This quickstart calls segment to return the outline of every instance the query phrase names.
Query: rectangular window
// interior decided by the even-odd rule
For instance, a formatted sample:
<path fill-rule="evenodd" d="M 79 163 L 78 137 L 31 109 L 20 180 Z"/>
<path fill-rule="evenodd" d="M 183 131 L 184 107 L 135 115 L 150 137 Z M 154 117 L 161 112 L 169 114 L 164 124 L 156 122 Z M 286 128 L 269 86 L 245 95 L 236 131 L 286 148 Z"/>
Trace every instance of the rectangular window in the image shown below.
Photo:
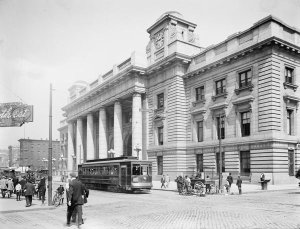
<path fill-rule="evenodd" d="M 288 164 L 289 176 L 294 176 L 294 172 L 295 168 L 294 163 L 294 150 L 288 150 Z"/>
<path fill-rule="evenodd" d="M 216 95 L 222 94 L 226 92 L 226 83 L 225 79 L 223 79 L 215 82 L 216 84 Z"/>
<path fill-rule="evenodd" d="M 240 167 L 241 175 L 245 175 L 246 176 L 250 174 L 250 151 L 241 151 L 240 154 Z"/>
<path fill-rule="evenodd" d="M 250 85 L 251 83 L 251 71 L 249 68 L 249 70 L 241 72 L 240 74 L 239 72 L 239 88 L 242 88 Z"/>
<path fill-rule="evenodd" d="M 164 106 L 164 93 L 161 93 L 157 95 L 157 109 L 163 108 Z"/>
<path fill-rule="evenodd" d="M 196 101 L 199 101 L 204 100 L 204 86 L 200 86 L 202 87 L 199 87 L 195 89 L 196 97 Z"/>
<path fill-rule="evenodd" d="M 159 145 L 163 145 L 163 127 L 158 127 L 158 143 Z"/>
<path fill-rule="evenodd" d="M 197 173 L 199 172 L 203 172 L 203 154 L 197 154 L 196 157 Z"/>
<path fill-rule="evenodd" d="M 294 84 L 294 70 L 293 68 L 285 67 L 285 82 L 287 83 Z"/>
<path fill-rule="evenodd" d="M 241 131 L 242 137 L 246 136 L 250 136 L 250 128 L 251 118 L 251 114 L 248 110 L 248 112 L 242 112 L 241 115 Z"/>
<path fill-rule="evenodd" d="M 198 121 L 197 124 L 197 136 L 198 142 L 202 142 L 203 140 L 203 121 Z"/>
<path fill-rule="evenodd" d="M 293 123 L 292 125 L 293 121 L 293 110 L 287 110 L 287 133 L 288 135 L 292 135 Z"/>
<path fill-rule="evenodd" d="M 221 139 L 225 139 L 225 116 L 223 116 L 215 118 L 217 119 L 217 134 L 219 140 L 221 135 Z"/>
<path fill-rule="evenodd" d="M 220 169 L 220 153 L 216 153 L 216 161 L 217 173 L 219 173 Z M 225 152 L 222 152 L 222 172 L 225 172 Z"/>
<path fill-rule="evenodd" d="M 157 156 L 157 166 L 158 170 L 156 171 L 158 171 L 158 175 L 162 175 L 163 173 L 163 156 Z"/>

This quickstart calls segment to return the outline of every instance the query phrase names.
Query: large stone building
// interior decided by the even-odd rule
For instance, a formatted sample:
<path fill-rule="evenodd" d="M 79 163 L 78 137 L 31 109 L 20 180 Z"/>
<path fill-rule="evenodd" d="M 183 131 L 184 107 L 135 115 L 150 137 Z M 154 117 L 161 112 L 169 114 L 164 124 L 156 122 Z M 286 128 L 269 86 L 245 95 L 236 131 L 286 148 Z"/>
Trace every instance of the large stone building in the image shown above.
<path fill-rule="evenodd" d="M 23 167 L 28 167 L 32 170 L 35 170 L 48 169 L 48 160 L 49 144 L 49 140 L 45 140 L 25 139 L 19 139 L 20 145 L 20 166 Z M 60 172 L 62 168 L 61 163 L 62 165 L 62 160 L 60 152 L 60 146 L 59 141 L 52 141 L 52 163 L 53 175 L 60 175 L 59 170 Z"/>
<path fill-rule="evenodd" d="M 166 12 L 147 31 L 150 35 L 145 57 L 140 59 L 135 53 L 90 84 L 83 82 L 77 82 L 70 89 L 70 102 L 63 108 L 68 124 L 68 170 L 75 170 L 78 164 L 90 159 L 112 156 L 131 155 L 152 161 L 154 179 L 158 179 L 160 175 L 168 173 L 172 178 L 179 174 L 191 174 L 211 171 L 214 175 L 219 168 L 219 135 L 221 138 L 222 170 L 225 174 L 230 172 L 251 178 L 251 182 L 257 182 L 262 171 L 274 184 L 294 182 L 294 172 L 300 165 L 300 118 L 298 112 L 300 97 L 299 81 L 300 63 L 300 31 L 286 24 L 273 16 L 269 16 L 257 22 L 250 28 L 232 35 L 220 43 L 204 48 L 199 46 L 197 36 L 193 33 L 197 25 L 186 20 L 177 12 Z"/>

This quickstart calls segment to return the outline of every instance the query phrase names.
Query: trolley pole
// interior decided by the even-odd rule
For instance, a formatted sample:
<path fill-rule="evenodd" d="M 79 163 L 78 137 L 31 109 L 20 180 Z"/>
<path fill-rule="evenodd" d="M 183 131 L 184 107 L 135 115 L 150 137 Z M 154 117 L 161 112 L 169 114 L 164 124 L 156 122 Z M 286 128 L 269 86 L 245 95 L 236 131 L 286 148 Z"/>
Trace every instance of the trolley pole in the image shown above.
<path fill-rule="evenodd" d="M 221 147 L 222 143 L 221 138 L 222 140 L 221 133 L 221 126 L 222 122 L 221 113 L 219 116 L 219 129 L 218 127 L 219 131 L 219 190 L 222 190 L 222 156 Z"/>
<path fill-rule="evenodd" d="M 52 84 L 50 84 L 50 98 L 49 115 L 49 142 L 48 159 L 48 206 L 51 206 L 52 204 Z"/>

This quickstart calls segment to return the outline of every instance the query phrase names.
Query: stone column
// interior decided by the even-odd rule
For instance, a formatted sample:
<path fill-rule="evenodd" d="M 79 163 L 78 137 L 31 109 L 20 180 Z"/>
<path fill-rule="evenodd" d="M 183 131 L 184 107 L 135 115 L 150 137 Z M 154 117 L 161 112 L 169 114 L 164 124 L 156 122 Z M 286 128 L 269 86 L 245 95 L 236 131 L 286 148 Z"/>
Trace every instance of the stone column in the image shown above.
<path fill-rule="evenodd" d="M 114 105 L 114 145 L 115 157 L 118 157 L 123 155 L 123 148 L 122 129 L 122 110 L 121 103 L 118 101 L 116 101 Z"/>
<path fill-rule="evenodd" d="M 67 167 L 68 173 L 73 172 L 73 159 L 74 153 L 73 136 L 73 124 L 74 123 L 70 122 L 68 124 L 68 160 Z"/>
<path fill-rule="evenodd" d="M 87 137 L 86 141 L 87 147 L 86 152 L 86 159 L 89 160 L 96 159 L 94 158 L 95 154 L 94 151 L 95 151 L 94 147 L 93 130 L 93 114 L 91 113 L 89 113 L 87 117 Z"/>
<path fill-rule="evenodd" d="M 148 101 L 146 93 L 144 97 L 142 100 L 142 142 L 142 159 L 144 160 L 148 160 L 147 149 L 149 144 L 148 139 L 148 134 L 149 114 Z"/>
<path fill-rule="evenodd" d="M 99 111 L 99 158 L 107 158 L 107 150 L 108 152 L 107 145 L 107 140 L 106 123 L 107 122 L 106 115 L 106 111 L 104 107 L 101 107 Z"/>
<path fill-rule="evenodd" d="M 138 156 L 140 160 L 141 158 L 142 160 L 142 121 L 141 98 L 141 94 L 137 93 L 135 93 L 133 94 L 132 103 L 132 152 L 133 150 L 132 155 L 134 156 Z M 134 149 L 138 148 L 140 149 L 138 155 L 137 154 L 137 150 Z"/>
<path fill-rule="evenodd" d="M 79 118 L 78 120 L 77 118 L 77 123 L 76 140 L 76 144 L 77 160 L 77 165 L 83 163 L 83 122 L 81 118 Z"/>

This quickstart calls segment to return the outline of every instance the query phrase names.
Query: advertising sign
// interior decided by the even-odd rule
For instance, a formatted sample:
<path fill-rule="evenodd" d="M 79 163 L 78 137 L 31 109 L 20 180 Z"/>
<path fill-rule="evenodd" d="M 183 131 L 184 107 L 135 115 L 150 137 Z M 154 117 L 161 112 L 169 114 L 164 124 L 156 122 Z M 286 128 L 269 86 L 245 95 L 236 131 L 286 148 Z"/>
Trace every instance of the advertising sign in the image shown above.
<path fill-rule="evenodd" d="M 20 126 L 24 124 L 26 122 L 33 122 L 33 106 L 17 102 L 13 102 L 15 103 L 0 103 L 0 127 L 7 127 Z"/>

